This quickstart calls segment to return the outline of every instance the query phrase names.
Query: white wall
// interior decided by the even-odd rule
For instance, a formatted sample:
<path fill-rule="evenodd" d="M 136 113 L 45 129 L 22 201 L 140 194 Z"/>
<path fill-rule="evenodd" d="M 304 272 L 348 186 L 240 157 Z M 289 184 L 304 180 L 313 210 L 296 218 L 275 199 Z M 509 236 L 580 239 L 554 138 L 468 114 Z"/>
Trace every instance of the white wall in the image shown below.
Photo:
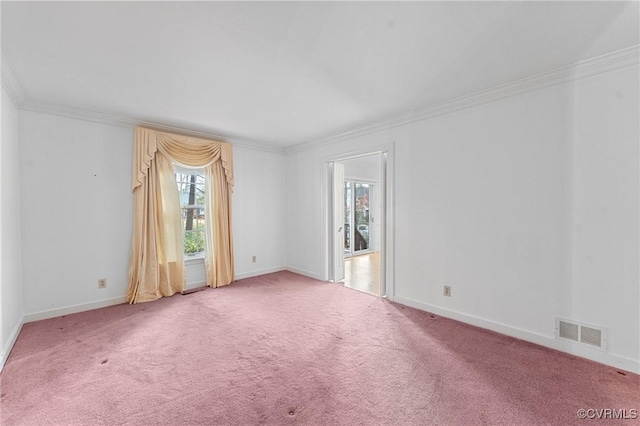
<path fill-rule="evenodd" d="M 123 301 L 127 288 L 133 202 L 131 190 L 133 130 L 119 127 L 31 112 L 20 112 L 20 128 L 23 206 L 23 246 L 23 272 L 25 313 L 28 319 L 42 318 L 71 311 L 91 308 Z M 236 276 L 241 277 L 284 268 L 285 263 L 284 228 L 285 201 L 284 182 L 284 156 L 236 148 L 234 154 L 236 187 L 234 195 L 234 227 L 236 263 Z M 106 277 L 108 284 L 106 289 L 98 289 L 97 280 Z M 251 264 L 251 255 L 257 255 L 258 263 Z"/>
<path fill-rule="evenodd" d="M 329 156 L 395 141 L 395 228 L 395 300 L 623 368 L 640 371 L 638 298 L 638 66 L 634 66 L 457 112 L 289 155 L 287 160 L 288 206 L 288 261 L 291 268 L 317 277 L 322 275 L 322 161 Z M 567 345 L 552 338 L 556 315 L 610 328 L 609 353 Z M 452 298 L 442 296 L 443 284 L 452 285 Z M 294 236 L 304 229 L 308 232 L 304 244 Z"/>
<path fill-rule="evenodd" d="M 23 204 L 23 271 L 25 315 L 80 305 L 123 301 L 126 294 L 133 207 L 131 184 L 133 130 L 51 115 L 29 112 L 20 112 L 21 165 Z M 107 278 L 107 289 L 99 289 L 97 283 L 100 278 Z"/>
<path fill-rule="evenodd" d="M 1 194 L 0 203 L 0 235 L 1 243 L 0 250 L 1 254 L 0 259 L 1 282 L 0 291 L 0 328 L 1 338 L 0 369 L 1 369 L 18 334 L 23 321 L 22 281 L 21 272 L 21 243 L 20 230 L 23 223 L 23 216 L 20 201 L 20 189 L 18 127 L 18 113 L 12 101 L 2 88 L 1 108 L 2 126 L 2 137 L 0 149 Z"/>
<path fill-rule="evenodd" d="M 596 325 L 608 326 L 611 333 L 611 352 L 637 361 L 640 357 L 640 329 L 639 242 L 640 226 L 639 147 L 640 143 L 639 84 L 638 66 L 622 69 L 611 76 L 587 79 L 575 86 L 573 101 L 573 126 L 571 175 L 572 179 L 571 210 L 571 297 L 566 297 L 562 309 L 570 318 L 581 318 Z"/>
<path fill-rule="evenodd" d="M 286 264 L 286 186 L 285 175 L 286 171 L 284 155 L 239 148 L 234 148 L 234 164 L 235 186 L 233 201 L 234 239 L 234 252 L 236 279 L 285 269 Z M 256 263 L 252 263 L 252 256 L 256 256 Z"/>

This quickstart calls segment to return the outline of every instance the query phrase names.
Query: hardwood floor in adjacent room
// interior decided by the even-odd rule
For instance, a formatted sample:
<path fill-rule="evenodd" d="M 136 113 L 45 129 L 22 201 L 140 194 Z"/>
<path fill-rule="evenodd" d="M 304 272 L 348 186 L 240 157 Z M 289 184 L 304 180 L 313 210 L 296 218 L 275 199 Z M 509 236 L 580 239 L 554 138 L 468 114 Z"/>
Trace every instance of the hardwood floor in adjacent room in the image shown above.
<path fill-rule="evenodd" d="M 345 259 L 345 278 L 344 283 L 346 287 L 352 288 L 373 294 L 379 297 L 380 293 L 380 252 L 371 253 L 353 256 Z"/>

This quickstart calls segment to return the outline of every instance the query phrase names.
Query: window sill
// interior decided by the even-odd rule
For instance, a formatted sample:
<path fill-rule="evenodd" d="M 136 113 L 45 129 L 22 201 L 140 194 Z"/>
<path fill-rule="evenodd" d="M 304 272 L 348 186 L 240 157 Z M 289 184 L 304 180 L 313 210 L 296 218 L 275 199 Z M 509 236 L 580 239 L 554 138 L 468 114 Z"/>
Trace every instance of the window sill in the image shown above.
<path fill-rule="evenodd" d="M 190 255 L 185 255 L 184 260 L 185 265 L 200 263 L 204 262 L 204 253 L 198 253 L 200 254 Z"/>

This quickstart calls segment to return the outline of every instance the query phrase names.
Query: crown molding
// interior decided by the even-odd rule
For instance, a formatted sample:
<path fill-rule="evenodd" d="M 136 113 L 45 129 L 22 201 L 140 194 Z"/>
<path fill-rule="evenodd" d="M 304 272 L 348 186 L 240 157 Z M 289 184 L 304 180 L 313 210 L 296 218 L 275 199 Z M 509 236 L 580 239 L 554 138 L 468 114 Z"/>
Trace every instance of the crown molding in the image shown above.
<path fill-rule="evenodd" d="M 220 134 L 212 132 L 205 128 L 195 129 L 191 126 L 186 127 L 115 114 L 58 104 L 48 103 L 27 97 L 3 53 L 0 52 L 2 61 L 0 70 L 2 85 L 8 95 L 18 109 L 26 111 L 42 113 L 125 128 L 134 128 L 138 126 L 144 126 L 167 132 L 179 133 L 184 135 L 225 141 L 231 143 L 235 147 L 261 151 L 271 153 L 284 154 L 284 148 L 277 145 Z"/>
<path fill-rule="evenodd" d="M 17 108 L 24 111 L 36 112 L 103 124 L 119 127 L 132 128 L 139 126 L 151 127 L 158 130 L 183 134 L 188 136 L 201 137 L 229 142 L 236 147 L 278 154 L 284 154 L 284 148 L 276 145 L 253 140 L 250 140 L 212 132 L 205 128 L 194 128 L 147 120 L 137 117 L 130 117 L 82 108 L 44 102 L 26 96 L 3 52 L 1 56 L 2 62 L 1 74 L 2 86 Z"/>
<path fill-rule="evenodd" d="M 41 113 L 120 127 L 127 128 L 133 128 L 140 126 L 152 128 L 156 130 L 177 133 L 187 136 L 198 137 L 228 142 L 235 147 L 279 154 L 284 154 L 284 149 L 279 146 L 252 140 L 249 140 L 212 132 L 204 128 L 196 128 L 190 125 L 186 127 L 132 117 L 58 104 L 53 104 L 27 98 L 18 104 L 18 108 L 25 111 Z"/>
<path fill-rule="evenodd" d="M 578 62 L 568 66 L 561 67 L 495 87 L 401 114 L 354 128 L 347 129 L 334 135 L 306 142 L 285 148 L 272 144 L 212 132 L 205 128 L 184 127 L 180 125 L 175 125 L 81 108 L 43 102 L 26 97 L 4 55 L 2 55 L 2 85 L 17 107 L 22 110 L 49 114 L 127 128 L 142 126 L 151 127 L 159 130 L 179 133 L 187 135 L 227 141 L 237 147 L 279 154 L 288 154 L 300 152 L 331 144 L 372 133 L 424 120 L 511 97 L 630 66 L 640 64 L 640 45 L 635 45 L 630 47 Z"/>
<path fill-rule="evenodd" d="M 8 95 L 16 106 L 19 107 L 25 99 L 25 95 L 24 91 L 16 78 L 14 73 L 3 53 L 1 55 L 1 68 L 0 70 L 2 87 L 3 87 Z"/>
<path fill-rule="evenodd" d="M 301 152 L 376 132 L 420 121 L 508 98 L 581 79 L 630 66 L 640 64 L 640 45 L 635 45 L 630 47 L 585 60 L 491 88 L 398 115 L 344 131 L 334 135 L 298 144 L 285 149 L 286 154 Z"/>

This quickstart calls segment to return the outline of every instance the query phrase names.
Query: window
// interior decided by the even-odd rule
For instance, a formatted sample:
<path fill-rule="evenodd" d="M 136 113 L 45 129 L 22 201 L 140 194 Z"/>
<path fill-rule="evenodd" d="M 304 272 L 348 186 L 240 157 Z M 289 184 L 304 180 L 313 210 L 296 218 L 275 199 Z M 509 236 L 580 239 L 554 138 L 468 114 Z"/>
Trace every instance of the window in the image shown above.
<path fill-rule="evenodd" d="M 204 206 L 205 188 L 205 179 L 202 169 L 189 169 L 180 167 L 175 165 L 175 176 L 179 194 L 184 245 L 184 253 L 188 256 L 192 256 L 204 252 L 205 248 L 205 210 Z"/>

